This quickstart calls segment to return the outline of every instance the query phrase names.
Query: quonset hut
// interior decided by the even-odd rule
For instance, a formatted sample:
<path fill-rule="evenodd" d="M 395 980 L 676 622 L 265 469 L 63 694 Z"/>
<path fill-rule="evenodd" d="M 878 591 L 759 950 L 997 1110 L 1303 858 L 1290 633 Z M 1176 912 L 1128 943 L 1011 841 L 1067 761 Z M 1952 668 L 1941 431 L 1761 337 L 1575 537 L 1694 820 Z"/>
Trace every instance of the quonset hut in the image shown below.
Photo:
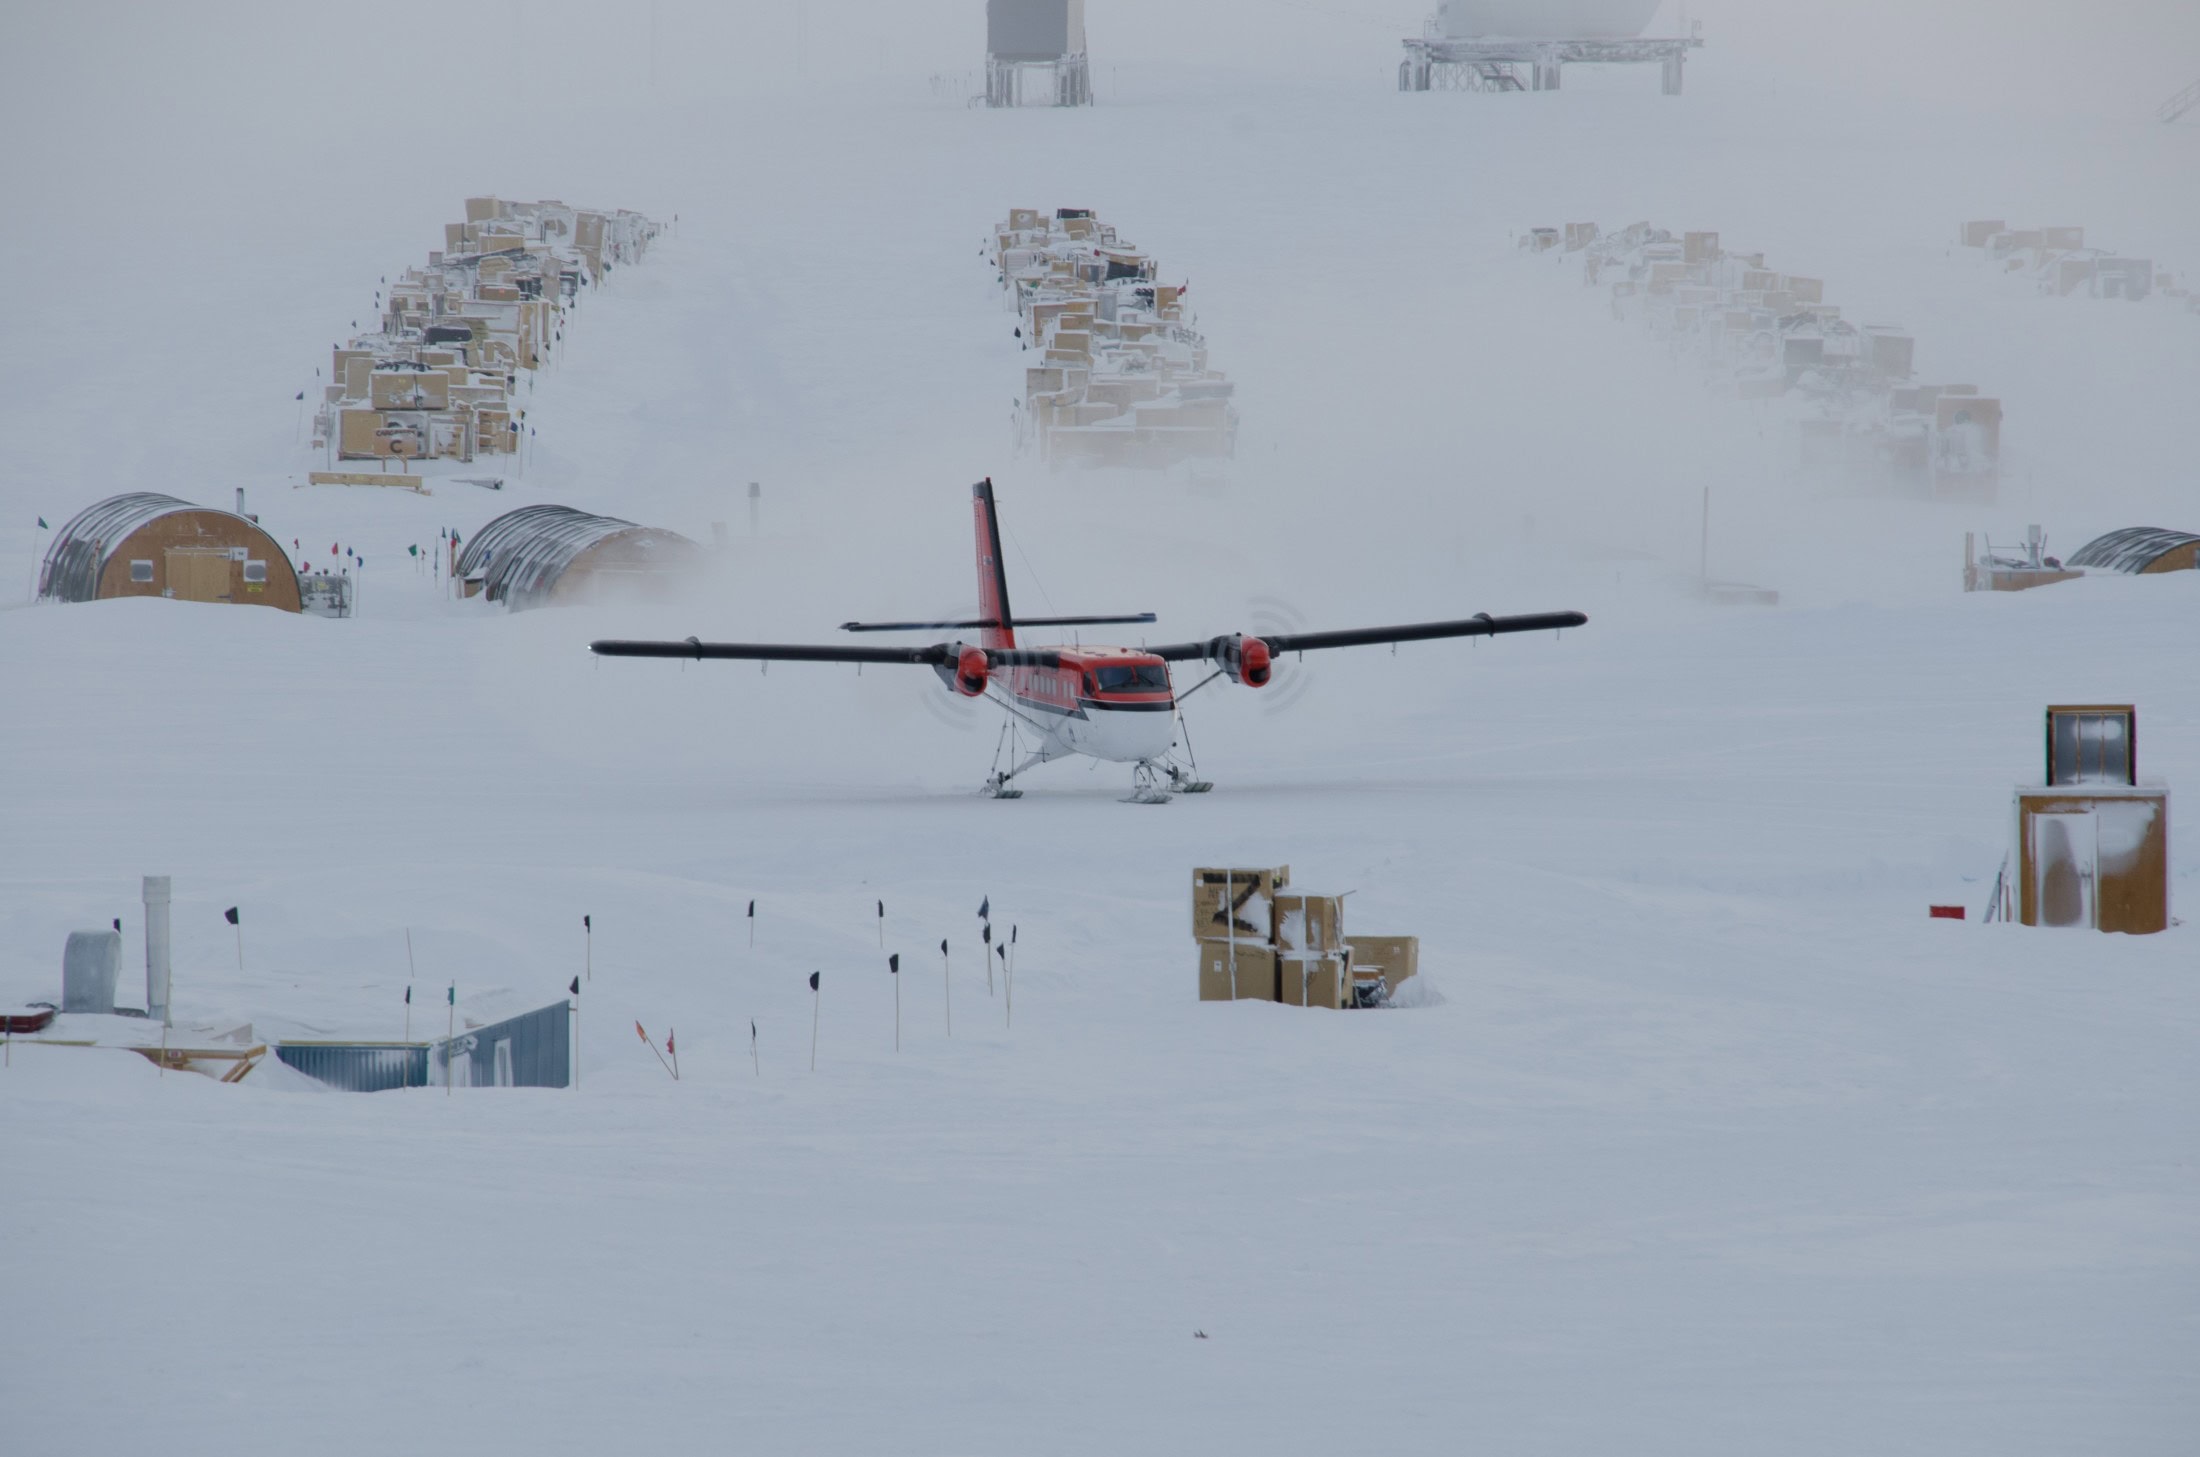
<path fill-rule="evenodd" d="M 59 529 L 43 561 L 39 596 L 69 603 L 124 597 L 162 597 L 193 601 L 266 605 L 297 613 L 302 608 L 297 575 L 285 552 L 274 539 L 247 517 L 155 493 L 133 493 L 107 498 L 78 513 Z"/>
<path fill-rule="evenodd" d="M 491 520 L 468 542 L 458 561 L 458 574 L 467 584 L 468 595 L 482 594 L 514 610 L 587 601 L 664 595 L 703 566 L 702 547 L 677 533 L 550 504 L 519 508 Z"/>
<path fill-rule="evenodd" d="M 2200 568 L 2200 536 L 2162 528 L 2126 528 L 2104 534 L 2085 545 L 2070 558 L 2067 565 L 2132 574 L 2151 574 Z"/>

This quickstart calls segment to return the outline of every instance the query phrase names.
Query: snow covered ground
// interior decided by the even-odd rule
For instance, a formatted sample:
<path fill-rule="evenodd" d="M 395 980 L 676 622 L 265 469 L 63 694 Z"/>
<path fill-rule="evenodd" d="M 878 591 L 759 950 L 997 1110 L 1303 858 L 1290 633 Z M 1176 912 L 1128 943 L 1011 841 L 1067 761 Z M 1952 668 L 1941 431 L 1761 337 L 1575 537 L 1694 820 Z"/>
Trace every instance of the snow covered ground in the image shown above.
<path fill-rule="evenodd" d="M 151 601 L 0 609 L 0 1004 L 53 995 L 65 933 L 122 916 L 133 992 L 140 874 L 174 875 L 177 1018 L 292 1035 L 397 1036 L 409 978 L 421 1033 L 452 982 L 465 1008 L 546 1004 L 582 969 L 581 915 L 596 925 L 577 1093 L 318 1095 L 266 1070 L 231 1088 L 117 1055 L 17 1044 L 0 1089 L 0 1443 L 11 1452 L 374 1450 L 423 1441 L 488 1450 L 1273 1451 L 2184 1453 L 2200 1425 L 2195 932 L 2094 938 L 1927 920 L 1929 902 L 1984 904 L 2048 701 L 2137 701 L 2143 773 L 2200 786 L 2199 579 L 2092 580 L 2014 596 L 1959 594 L 1961 533 L 2195 525 L 2200 318 L 2012 291 L 1951 247 L 1963 216 L 2062 220 L 2182 271 L 2200 270 L 2200 133 L 2095 92 L 2007 107 L 1699 61 L 1676 103 L 1645 73 L 1571 73 L 1557 95 L 1398 97 L 1382 28 L 1360 62 L 1140 64 L 1124 34 L 1089 113 L 987 115 L 905 79 L 807 98 L 603 88 L 510 150 L 422 147 L 407 167 L 346 173 L 276 42 L 267 96 L 183 78 L 131 93 L 86 62 L 82 32 L 22 22 L 56 63 L 0 113 L 57 140 L 0 162 L 21 223 L 0 236 L 0 583 L 26 598 L 47 521 L 126 488 L 225 504 L 237 484 L 278 537 L 365 554 L 361 616 L 345 623 Z M 591 636 L 820 637 L 843 619 L 970 609 L 967 483 L 996 480 L 1026 611 L 1157 610 L 1163 635 L 1579 607 L 1582 632 L 1289 663 L 1266 694 L 1216 686 L 1190 705 L 1210 797 L 1134 809 L 1115 767 L 1050 766 L 1014 804 L 976 797 L 998 725 L 919 674 L 592 661 Z M 374 293 L 478 190 L 678 213 L 679 231 L 589 299 L 528 404 L 539 446 L 505 493 L 304 490 L 293 395 Z M 1636 219 L 1710 228 L 1918 335 L 1920 371 L 2001 394 L 2011 479 L 1996 507 L 1926 506 L 1801 482 L 1790 445 L 1508 238 L 1529 225 Z M 979 245 L 1008 206 L 1092 205 L 1191 289 L 1245 418 L 1235 465 L 1197 477 L 1053 476 L 1008 451 L 1021 361 Z M 1195 1001 L 1185 873 L 1195 864 L 1280 862 L 1306 887 L 1352 891 L 1347 929 L 1419 933 L 1429 1006 L 1364 1017 Z M 679 607 L 511 615 L 443 600 L 403 549 L 533 500 L 734 540 L 701 600 Z M 1715 571 L 1780 589 L 1777 611 L 1713 610 L 1688 593 L 1706 483 Z M 976 958 L 979 898 L 1021 930 L 1013 1028 Z M 378 113 L 401 140 L 493 119 L 415 88 Z M 874 902 L 905 965 L 899 1054 Z M 2176 832 L 2174 904 L 2200 905 L 2200 855 Z M 631 1034 L 679 1029 L 677 1085 Z M 954 943 L 951 1040 L 936 945 Z M 219 911 L 245 908 L 245 969 Z"/>

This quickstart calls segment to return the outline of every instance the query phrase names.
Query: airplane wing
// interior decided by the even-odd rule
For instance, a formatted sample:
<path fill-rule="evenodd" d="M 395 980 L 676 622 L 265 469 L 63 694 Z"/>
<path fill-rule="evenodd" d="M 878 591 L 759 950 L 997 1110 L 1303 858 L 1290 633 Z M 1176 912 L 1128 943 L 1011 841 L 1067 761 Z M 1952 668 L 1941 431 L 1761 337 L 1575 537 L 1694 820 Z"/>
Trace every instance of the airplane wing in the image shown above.
<path fill-rule="evenodd" d="M 1588 619 L 1584 613 L 1570 611 L 1497 617 L 1484 613 L 1468 619 L 1324 632 L 1264 635 L 1258 637 L 1272 656 L 1323 649 L 1570 628 L 1584 625 Z M 1238 638 L 1224 637 L 1201 642 L 1148 647 L 1141 650 L 1172 662 L 1224 657 Z"/>
<path fill-rule="evenodd" d="M 600 656 L 689 659 L 719 659 L 867 664 L 901 664 L 945 667 L 956 661 L 960 644 L 936 644 L 919 647 L 865 647 L 826 645 L 704 642 L 692 637 L 679 641 L 651 640 L 600 640 L 590 643 L 590 650 Z M 983 652 L 988 667 L 1026 666 L 1059 667 L 1060 658 L 1058 651 L 1034 649 L 963 649 Z"/>
<path fill-rule="evenodd" d="M 618 657 L 830 662 L 835 663 L 941 665 L 947 661 L 946 645 L 919 647 L 873 647 L 707 642 L 691 637 L 681 641 L 643 640 L 598 640 L 589 645 L 596 655 Z"/>

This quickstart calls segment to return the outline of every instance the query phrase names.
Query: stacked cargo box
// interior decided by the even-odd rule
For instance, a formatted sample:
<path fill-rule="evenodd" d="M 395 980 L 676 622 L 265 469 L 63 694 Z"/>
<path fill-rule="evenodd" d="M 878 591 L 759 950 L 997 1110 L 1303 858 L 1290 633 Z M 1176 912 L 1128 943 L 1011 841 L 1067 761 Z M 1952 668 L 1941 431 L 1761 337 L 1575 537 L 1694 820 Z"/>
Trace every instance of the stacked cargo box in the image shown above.
<path fill-rule="evenodd" d="M 1195 868 L 1192 888 L 1194 935 L 1199 947 L 1199 995 L 1201 1000 L 1257 1000 L 1335 1009 L 1378 1006 L 1419 968 L 1417 937 L 1346 937 L 1343 926 L 1344 897 L 1289 890 L 1289 866 L 1269 868 Z"/>
<path fill-rule="evenodd" d="M 2160 269 L 2149 259 L 2119 256 L 2105 249 L 2086 247 L 2084 228 L 2075 226 L 2014 229 L 2001 220 L 1982 220 L 1963 223 L 1958 231 L 1961 245 L 1978 251 L 2001 272 L 2023 274 L 2043 293 L 2064 296 L 2080 294 L 2136 302 L 2155 296 L 2200 313 L 2200 298 L 2171 272 Z"/>
<path fill-rule="evenodd" d="M 1199 993 L 1201 1000 L 1278 1000 L 1278 961 L 1273 939 L 1273 902 L 1278 891 L 1289 884 L 1289 867 L 1266 869 L 1196 869 L 1193 873 L 1193 928 L 1199 951 Z"/>
<path fill-rule="evenodd" d="M 1693 355 L 1710 378 L 1739 399 L 1794 401 L 1804 409 L 1797 433 L 1804 466 L 1881 480 L 1937 497 L 1991 500 L 1998 485 L 2001 403 L 1970 385 L 1919 385 L 1914 382 L 1915 338 L 1897 325 L 1852 323 L 1826 298 L 1823 279 L 1780 273 L 1762 255 L 1726 251 L 1715 232 L 1672 233 L 1640 222 L 1607 234 L 1591 222 L 1535 231 L 1522 240 L 1523 248 L 1581 255 L 1585 284 L 1608 289 L 1614 318 L 1641 317 L 1658 336 Z"/>
<path fill-rule="evenodd" d="M 1160 467 L 1195 458 L 1227 457 L 1235 448 L 1234 386 L 1221 372 L 1208 367 L 1206 341 L 1185 325 L 1181 286 L 1158 283 L 1155 260 L 1117 238 L 1116 230 L 1082 209 L 1064 208 L 1049 218 L 1036 209 L 1014 209 L 996 227 L 993 255 L 1002 286 L 1015 298 L 1025 350 L 1038 356 L 1027 365 L 1020 435 L 1054 463 Z"/>
<path fill-rule="evenodd" d="M 642 256 L 660 228 L 638 212 L 579 210 L 553 200 L 526 204 L 485 197 L 465 200 L 466 222 L 444 225 L 444 249 L 429 253 L 426 267 L 406 269 L 384 292 L 378 329 L 337 346 L 316 417 L 313 444 L 344 460 L 398 461 L 445 459 L 463 461 L 517 450 L 525 427 L 515 400 L 519 371 L 540 368 L 558 334 L 565 308 L 582 285 Z"/>

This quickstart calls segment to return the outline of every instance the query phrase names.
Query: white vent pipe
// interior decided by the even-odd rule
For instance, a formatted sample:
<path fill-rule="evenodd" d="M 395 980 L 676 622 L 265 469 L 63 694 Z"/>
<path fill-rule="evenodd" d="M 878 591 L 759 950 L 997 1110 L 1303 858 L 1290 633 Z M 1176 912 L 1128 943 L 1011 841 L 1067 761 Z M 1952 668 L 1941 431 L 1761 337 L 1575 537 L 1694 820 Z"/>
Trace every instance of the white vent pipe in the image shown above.
<path fill-rule="evenodd" d="M 147 989 L 146 994 L 147 1015 L 167 1025 L 169 1013 L 170 969 L 170 876 L 144 876 L 143 885 Z"/>

